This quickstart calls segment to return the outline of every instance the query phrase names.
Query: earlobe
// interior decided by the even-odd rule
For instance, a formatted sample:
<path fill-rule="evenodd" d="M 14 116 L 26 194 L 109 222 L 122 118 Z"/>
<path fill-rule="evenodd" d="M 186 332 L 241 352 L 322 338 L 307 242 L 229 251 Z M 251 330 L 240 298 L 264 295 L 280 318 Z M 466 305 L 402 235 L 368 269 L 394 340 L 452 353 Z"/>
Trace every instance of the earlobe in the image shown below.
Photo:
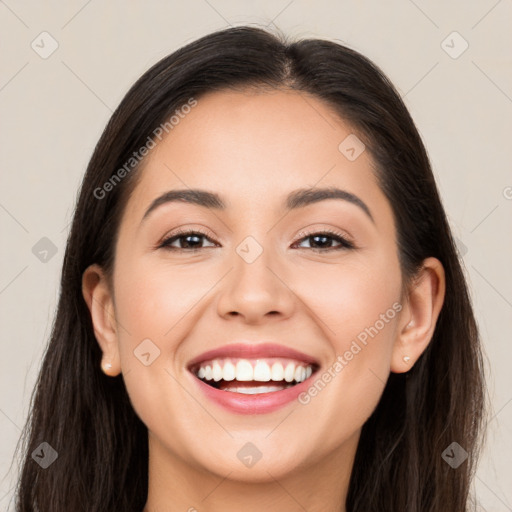
<path fill-rule="evenodd" d="M 107 375 L 114 376 L 120 373 L 120 366 L 118 344 L 113 297 L 106 277 L 101 267 L 97 264 L 93 264 L 86 269 L 82 276 L 82 293 L 91 315 L 91 319 L 96 339 L 103 353 L 103 358 L 101 368 Z"/>
<path fill-rule="evenodd" d="M 444 300 L 445 292 L 445 274 L 443 266 L 438 259 L 431 257 L 424 260 L 423 265 L 410 287 L 406 303 L 402 311 L 397 337 L 394 344 L 390 371 L 396 373 L 404 373 L 412 368 L 431 341 Z"/>

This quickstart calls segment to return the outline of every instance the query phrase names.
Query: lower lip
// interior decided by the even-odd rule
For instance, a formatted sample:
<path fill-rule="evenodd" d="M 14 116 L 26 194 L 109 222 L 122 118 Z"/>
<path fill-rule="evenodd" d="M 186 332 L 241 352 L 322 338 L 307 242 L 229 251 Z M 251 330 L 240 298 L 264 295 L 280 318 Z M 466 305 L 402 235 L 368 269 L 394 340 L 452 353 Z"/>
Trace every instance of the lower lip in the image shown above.
<path fill-rule="evenodd" d="M 302 382 L 291 387 L 278 391 L 256 394 L 251 395 L 228 391 L 223 391 L 208 385 L 191 373 L 193 379 L 197 384 L 200 390 L 212 401 L 231 412 L 242 414 L 262 414 L 272 412 L 292 402 L 297 399 L 299 394 L 306 390 L 310 386 L 311 379 L 315 372 L 309 378 Z M 262 381 L 262 385 L 270 384 Z"/>

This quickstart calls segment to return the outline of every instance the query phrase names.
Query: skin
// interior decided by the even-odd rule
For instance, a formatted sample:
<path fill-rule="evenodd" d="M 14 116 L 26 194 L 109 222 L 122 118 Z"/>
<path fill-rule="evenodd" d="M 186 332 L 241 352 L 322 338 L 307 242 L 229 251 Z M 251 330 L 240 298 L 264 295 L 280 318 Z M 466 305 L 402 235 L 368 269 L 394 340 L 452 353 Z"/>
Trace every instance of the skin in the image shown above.
<path fill-rule="evenodd" d="M 201 96 L 196 107 L 151 151 L 121 221 L 111 291 L 101 267 L 92 264 L 83 274 L 83 292 L 104 357 L 113 367 L 104 371 L 113 377 L 122 372 L 133 407 L 149 431 L 149 489 L 145 512 L 170 511 L 226 512 L 235 511 L 344 511 L 348 485 L 361 428 L 376 407 L 390 372 L 407 372 L 430 343 L 445 294 L 444 272 L 440 261 L 429 257 L 407 294 L 403 294 L 392 208 L 377 184 L 368 150 L 351 162 L 337 148 L 353 130 L 324 103 L 313 96 L 291 91 L 223 91 Z M 350 348 L 352 341 L 398 301 L 402 308 L 306 406 L 295 401 L 269 414 L 241 415 L 226 411 L 199 392 L 185 366 L 194 357 L 207 350 L 244 339 L 256 342 L 265 338 L 312 355 L 321 362 L 320 375 Z M 327 200 L 285 213 L 282 200 L 293 189 L 334 185 L 355 194 L 369 206 L 375 223 L 356 205 L 340 200 Z M 141 225 L 141 220 L 150 203 L 164 192 L 179 188 L 199 188 L 218 193 L 229 205 L 224 212 L 185 203 L 169 203 L 157 208 Z M 206 230 L 212 241 L 202 237 L 197 254 L 155 247 L 178 228 Z M 315 241 L 304 236 L 332 228 L 352 240 L 357 248 L 314 252 Z M 250 265 L 235 250 L 247 235 L 258 241 L 264 252 Z M 147 337 L 160 349 L 160 355 L 147 367 L 134 356 L 134 349 Z M 246 442 L 254 443 L 263 457 L 249 469 L 236 456 Z M 175 248 L 186 246 L 187 238 L 173 242 Z"/>

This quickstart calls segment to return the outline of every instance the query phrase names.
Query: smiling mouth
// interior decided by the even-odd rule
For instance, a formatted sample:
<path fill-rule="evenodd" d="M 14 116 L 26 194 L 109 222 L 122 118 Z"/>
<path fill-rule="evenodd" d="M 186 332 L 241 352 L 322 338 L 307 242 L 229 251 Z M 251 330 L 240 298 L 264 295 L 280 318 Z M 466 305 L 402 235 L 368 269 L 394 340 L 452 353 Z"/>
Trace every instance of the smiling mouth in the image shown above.
<path fill-rule="evenodd" d="M 190 370 L 196 377 L 206 384 L 218 390 L 251 395 L 276 392 L 292 387 L 311 377 L 318 369 L 318 365 L 284 358 L 247 359 L 235 358 L 223 358 L 203 362 L 193 366 Z"/>

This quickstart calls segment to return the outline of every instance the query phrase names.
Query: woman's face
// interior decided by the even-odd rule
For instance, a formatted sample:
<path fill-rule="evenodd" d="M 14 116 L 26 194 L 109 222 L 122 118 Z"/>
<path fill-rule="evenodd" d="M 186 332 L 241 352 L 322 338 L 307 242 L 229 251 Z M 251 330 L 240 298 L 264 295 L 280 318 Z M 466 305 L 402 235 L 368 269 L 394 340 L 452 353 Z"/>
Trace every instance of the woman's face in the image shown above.
<path fill-rule="evenodd" d="M 393 346 L 401 325 L 401 280 L 392 210 L 372 173 L 372 159 L 350 129 L 320 99 L 298 92 L 225 92 L 206 94 L 151 152 L 120 224 L 113 278 L 117 340 L 121 369 L 133 407 L 150 432 L 150 453 L 160 461 L 180 461 L 199 469 L 247 481 L 277 478 L 300 467 L 313 466 L 336 454 L 353 456 L 361 427 L 377 405 L 390 371 Z M 179 190 L 189 193 L 193 188 L 217 195 L 225 208 L 198 205 L 191 201 L 163 201 L 146 214 L 153 202 L 164 194 Z M 282 391 L 270 391 L 290 384 L 283 376 L 295 375 L 297 365 L 315 372 L 302 383 Z M 190 362 L 201 362 L 206 377 L 221 378 L 226 391 L 203 383 L 190 368 Z M 306 201 L 325 187 L 342 190 L 337 198 Z M 280 346 L 276 352 L 267 346 L 259 353 L 233 351 L 233 344 L 259 348 L 264 342 Z M 305 200 L 287 206 L 300 190 L 306 191 Z M 178 231 L 202 233 L 171 239 Z M 230 380 L 234 373 L 242 381 L 238 387 Z M 223 348 L 217 355 L 205 353 Z"/>

